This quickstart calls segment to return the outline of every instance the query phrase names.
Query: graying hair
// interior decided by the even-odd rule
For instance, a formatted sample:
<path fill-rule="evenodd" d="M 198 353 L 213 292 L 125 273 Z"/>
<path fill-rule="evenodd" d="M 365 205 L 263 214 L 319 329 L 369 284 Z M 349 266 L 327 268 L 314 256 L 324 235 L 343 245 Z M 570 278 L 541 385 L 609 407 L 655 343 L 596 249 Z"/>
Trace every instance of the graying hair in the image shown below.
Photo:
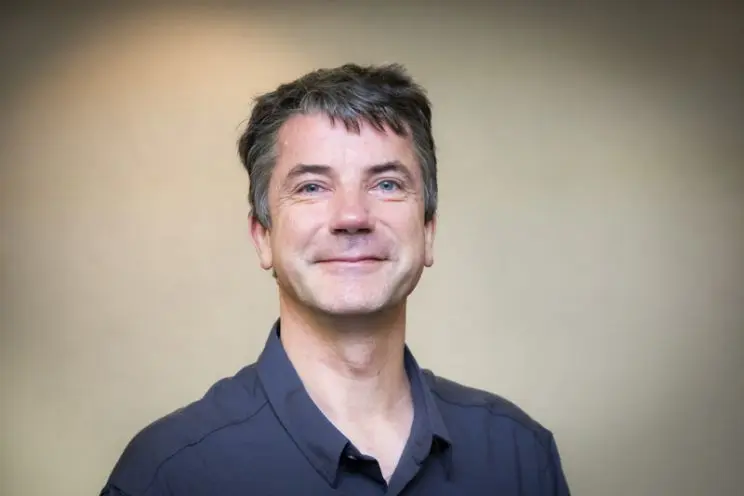
<path fill-rule="evenodd" d="M 291 117 L 298 114 L 322 113 L 328 116 L 333 124 L 340 120 L 349 132 L 359 133 L 362 121 L 382 132 L 386 126 L 399 136 L 411 136 L 422 174 L 424 188 L 423 192 L 426 223 L 435 216 L 437 205 L 437 165 L 435 145 L 431 127 L 431 104 L 424 89 L 409 76 L 403 66 L 396 64 L 363 67 L 355 64 L 346 64 L 335 68 L 315 70 L 291 82 L 281 85 L 275 90 L 257 97 L 246 128 L 238 141 L 238 150 L 241 162 L 249 174 L 249 201 L 252 215 L 267 229 L 271 224 L 268 197 L 269 184 L 276 157 L 275 146 L 279 129 Z"/>

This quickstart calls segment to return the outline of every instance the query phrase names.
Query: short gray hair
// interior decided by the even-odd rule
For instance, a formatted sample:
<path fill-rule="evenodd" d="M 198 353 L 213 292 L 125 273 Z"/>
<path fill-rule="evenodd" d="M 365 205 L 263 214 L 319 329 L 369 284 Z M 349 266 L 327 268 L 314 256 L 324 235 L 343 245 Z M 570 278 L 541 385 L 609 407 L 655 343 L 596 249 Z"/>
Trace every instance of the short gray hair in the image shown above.
<path fill-rule="evenodd" d="M 239 157 L 249 176 L 249 201 L 252 215 L 267 229 L 271 224 L 268 199 L 269 184 L 276 157 L 275 146 L 279 129 L 291 117 L 298 114 L 324 113 L 334 123 L 340 120 L 348 131 L 359 133 L 362 121 L 382 132 L 386 125 L 399 136 L 411 136 L 421 169 L 424 187 L 425 222 L 429 222 L 435 215 L 437 206 L 437 161 L 431 123 L 432 119 L 431 104 L 424 89 L 409 76 L 403 66 L 396 64 L 363 67 L 355 64 L 346 64 L 335 68 L 315 70 L 291 82 L 281 85 L 275 90 L 257 97 L 246 128 L 238 142 Z"/>

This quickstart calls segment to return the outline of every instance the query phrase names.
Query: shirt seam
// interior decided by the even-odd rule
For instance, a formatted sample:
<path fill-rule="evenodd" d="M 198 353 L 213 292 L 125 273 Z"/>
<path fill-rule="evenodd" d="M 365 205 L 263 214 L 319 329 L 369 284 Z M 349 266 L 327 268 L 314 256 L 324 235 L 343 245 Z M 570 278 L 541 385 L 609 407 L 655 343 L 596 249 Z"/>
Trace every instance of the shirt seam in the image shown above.
<path fill-rule="evenodd" d="M 209 431 L 195 441 L 187 443 L 179 448 L 171 454 L 164 458 L 157 466 L 148 485 L 144 489 L 143 494 L 146 494 L 150 490 L 158 476 L 164 465 L 185 450 L 201 443 L 208 437 L 217 432 L 223 429 L 244 423 L 249 421 L 264 409 L 268 402 L 269 401 L 264 400 L 263 404 L 251 414 L 241 420 L 227 423 Z"/>
<path fill-rule="evenodd" d="M 436 390 L 431 390 L 432 394 L 445 403 L 455 406 L 466 408 L 485 408 L 492 417 L 500 417 L 507 418 L 530 432 L 544 450 L 549 451 L 550 447 L 546 445 L 537 433 L 541 431 L 546 433 L 549 440 L 552 436 L 551 432 L 543 427 L 537 427 L 531 426 L 515 417 L 507 414 L 493 412 L 490 407 L 491 403 L 473 404 L 466 404 L 453 401 L 442 396 Z"/>

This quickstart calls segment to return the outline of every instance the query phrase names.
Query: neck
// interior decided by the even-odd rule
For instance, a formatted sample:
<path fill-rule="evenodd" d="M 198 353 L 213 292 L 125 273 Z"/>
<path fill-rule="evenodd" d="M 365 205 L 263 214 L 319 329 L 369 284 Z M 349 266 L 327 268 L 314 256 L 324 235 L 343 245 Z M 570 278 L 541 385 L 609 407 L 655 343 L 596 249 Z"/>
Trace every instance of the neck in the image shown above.
<path fill-rule="evenodd" d="M 405 302 L 399 307 L 373 315 L 357 317 L 341 317 L 316 314 L 302 310 L 280 297 L 281 341 L 288 356 L 312 399 L 328 417 L 341 423 L 360 418 L 383 418 L 409 406 L 410 400 L 409 382 L 404 367 L 405 332 Z"/>

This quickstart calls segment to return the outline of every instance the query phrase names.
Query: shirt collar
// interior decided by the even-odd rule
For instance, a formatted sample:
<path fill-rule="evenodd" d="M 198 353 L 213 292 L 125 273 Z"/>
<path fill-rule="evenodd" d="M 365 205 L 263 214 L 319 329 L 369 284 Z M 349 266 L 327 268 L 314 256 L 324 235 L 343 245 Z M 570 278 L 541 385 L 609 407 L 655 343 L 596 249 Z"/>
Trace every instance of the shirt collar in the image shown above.
<path fill-rule="evenodd" d="M 258 374 L 270 404 L 280 422 L 312 465 L 332 486 L 336 485 L 337 473 L 342 454 L 350 442 L 325 416 L 310 398 L 288 357 L 280 340 L 280 323 L 278 319 L 272 329 L 257 363 Z M 409 442 L 413 457 L 421 464 L 435 446 L 439 449 L 446 449 L 452 443 L 449 434 L 424 375 L 407 346 L 405 352 L 405 366 L 410 380 L 414 407 L 414 419 Z M 450 456 L 445 456 L 445 467 L 449 474 Z"/>

